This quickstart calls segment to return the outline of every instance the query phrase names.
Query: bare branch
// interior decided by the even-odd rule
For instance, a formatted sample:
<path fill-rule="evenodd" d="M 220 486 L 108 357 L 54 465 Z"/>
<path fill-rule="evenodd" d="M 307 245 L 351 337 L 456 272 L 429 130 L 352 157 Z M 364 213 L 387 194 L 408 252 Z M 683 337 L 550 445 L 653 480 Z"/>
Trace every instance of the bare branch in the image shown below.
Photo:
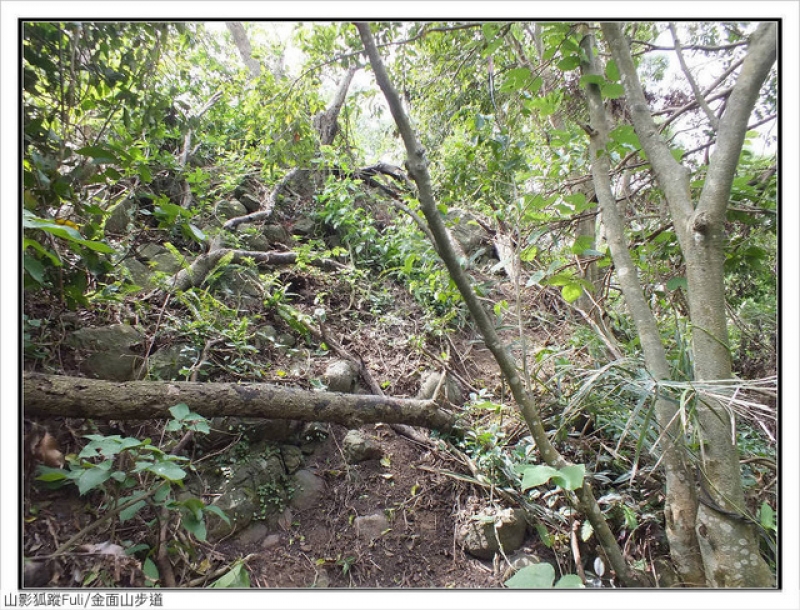
<path fill-rule="evenodd" d="M 693 92 L 697 102 L 706 114 L 712 127 L 716 131 L 719 126 L 719 120 L 709 106 L 690 70 L 684 58 L 683 51 L 674 23 L 670 23 L 669 28 L 675 43 L 675 49 L 678 60 L 686 78 Z"/>

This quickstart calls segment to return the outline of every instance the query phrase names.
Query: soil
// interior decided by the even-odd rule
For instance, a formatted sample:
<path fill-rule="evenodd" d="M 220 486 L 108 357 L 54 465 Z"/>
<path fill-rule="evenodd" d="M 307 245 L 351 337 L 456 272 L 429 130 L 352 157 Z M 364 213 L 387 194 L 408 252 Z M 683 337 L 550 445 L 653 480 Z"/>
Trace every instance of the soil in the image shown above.
<path fill-rule="evenodd" d="M 501 583 L 491 564 L 470 557 L 456 544 L 455 532 L 461 520 L 466 499 L 476 491 L 469 486 L 437 471 L 453 469 L 455 465 L 440 452 L 423 447 L 397 434 L 387 426 L 378 425 L 364 430 L 379 439 L 385 458 L 348 466 L 342 456 L 341 441 L 346 431 L 339 426 L 320 449 L 312 455 L 307 466 L 326 481 L 327 493 L 316 507 L 292 513 L 287 527 L 266 540 L 271 548 L 263 549 L 264 541 L 246 544 L 235 541 L 221 544 L 218 550 L 232 556 L 252 555 L 249 563 L 253 585 L 259 587 L 348 587 L 371 588 L 406 587 L 445 588 L 475 588 L 498 587 Z M 355 518 L 375 514 L 387 516 L 389 527 L 375 538 L 359 535 L 354 524 Z"/>

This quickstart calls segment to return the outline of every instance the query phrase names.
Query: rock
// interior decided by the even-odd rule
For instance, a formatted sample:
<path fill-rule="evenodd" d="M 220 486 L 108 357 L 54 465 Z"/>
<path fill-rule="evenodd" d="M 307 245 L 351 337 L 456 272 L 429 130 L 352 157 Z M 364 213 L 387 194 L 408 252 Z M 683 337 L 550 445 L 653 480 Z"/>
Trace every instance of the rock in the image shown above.
<path fill-rule="evenodd" d="M 260 201 L 248 193 L 245 192 L 238 195 L 237 197 L 238 201 L 242 204 L 248 213 L 253 213 L 258 211 L 261 209 L 262 205 Z"/>
<path fill-rule="evenodd" d="M 359 538 L 371 541 L 381 536 L 389 527 L 389 521 L 383 513 L 375 513 L 370 515 L 356 517 L 354 523 L 356 534 Z"/>
<path fill-rule="evenodd" d="M 459 382 L 455 378 L 448 374 L 438 397 L 444 397 L 455 406 L 462 406 L 465 402 L 464 393 Z M 420 388 L 417 394 L 417 399 L 432 399 L 441 377 L 441 372 L 435 371 L 429 371 L 422 376 Z"/>
<path fill-rule="evenodd" d="M 237 232 L 239 235 L 243 244 L 247 250 L 258 251 L 266 251 L 270 249 L 270 242 L 265 235 L 259 231 L 253 224 L 247 223 L 242 223 L 236 227 Z"/>
<path fill-rule="evenodd" d="M 24 559 L 23 580 L 23 586 L 36 588 L 47 586 L 54 575 L 48 562 L 26 558 Z"/>
<path fill-rule="evenodd" d="M 299 470 L 304 464 L 304 457 L 300 448 L 293 445 L 284 445 L 281 449 L 281 453 L 287 474 L 293 474 Z"/>
<path fill-rule="evenodd" d="M 462 209 L 454 208 L 447 212 L 445 219 L 452 235 L 457 243 L 468 257 L 474 255 L 481 247 L 491 243 L 491 238 L 484 228 L 476 222 L 476 217 L 472 214 Z"/>
<path fill-rule="evenodd" d="M 166 248 L 156 243 L 148 243 L 137 250 L 137 257 L 145 260 L 148 264 L 148 268 L 152 271 L 159 271 L 171 275 L 177 272 L 182 268 L 182 264 L 185 265 L 189 263 L 185 260 L 178 260 L 175 255 Z"/>
<path fill-rule="evenodd" d="M 263 227 L 262 232 L 263 236 L 272 243 L 292 244 L 293 242 L 291 235 L 284 226 L 277 224 L 268 224 Z"/>
<path fill-rule="evenodd" d="M 113 206 L 110 210 L 104 225 L 104 230 L 106 234 L 126 234 L 134 213 L 138 206 L 134 198 L 130 197 L 126 197 L 125 199 Z"/>
<path fill-rule="evenodd" d="M 308 470 L 298 470 L 292 478 L 294 489 L 294 494 L 290 504 L 298 510 L 305 510 L 314 507 L 325 492 L 325 481 Z"/>
<path fill-rule="evenodd" d="M 666 588 L 681 587 L 681 578 L 678 572 L 668 559 L 664 558 L 657 558 L 653 560 L 653 568 L 657 575 L 658 586 L 662 588 Z"/>
<path fill-rule="evenodd" d="M 323 568 L 316 572 L 314 582 L 309 587 L 316 588 L 328 588 L 330 585 L 330 578 L 326 570 Z"/>
<path fill-rule="evenodd" d="M 247 207 L 235 199 L 230 200 L 223 200 L 217 203 L 215 207 L 215 214 L 219 220 L 223 222 L 232 218 L 236 218 L 247 214 Z"/>
<path fill-rule="evenodd" d="M 121 382 L 135 380 L 137 376 L 138 363 L 141 359 L 132 355 L 118 354 L 110 352 L 102 352 L 88 355 L 81 363 L 79 367 L 82 373 L 88 377 L 98 379 Z"/>
<path fill-rule="evenodd" d="M 275 341 L 276 345 L 286 348 L 291 348 L 295 346 L 297 342 L 295 337 L 291 334 L 287 333 L 281 333 L 276 337 Z"/>
<path fill-rule="evenodd" d="M 502 548 L 505 553 L 509 554 L 521 547 L 525 538 L 527 527 L 523 510 L 510 508 L 502 510 L 485 509 L 461 526 L 458 531 L 458 540 L 466 552 L 477 558 L 486 560 L 491 558 Z"/>
<path fill-rule="evenodd" d="M 126 258 L 123 264 L 128 271 L 134 283 L 144 289 L 151 289 L 155 287 L 153 273 L 157 271 L 169 275 L 173 275 L 179 271 L 185 266 L 189 265 L 191 261 L 187 260 L 179 260 L 168 250 L 159 244 L 149 243 L 137 249 L 136 258 L 132 257 Z"/>
<path fill-rule="evenodd" d="M 274 443 L 288 443 L 294 440 L 303 427 L 303 423 L 292 420 L 277 420 L 258 418 L 227 418 L 227 424 L 228 428 L 244 434 L 251 443 L 269 442 Z"/>
<path fill-rule="evenodd" d="M 315 229 L 315 221 L 309 217 L 301 217 L 295 221 L 292 227 L 292 234 L 300 236 L 308 236 L 313 234 Z"/>
<path fill-rule="evenodd" d="M 244 489 L 232 488 L 223 491 L 213 504 L 223 510 L 230 521 L 230 525 L 212 513 L 207 513 L 206 523 L 207 527 L 207 539 L 211 542 L 215 542 L 237 531 L 241 531 L 249 526 L 253 519 L 257 507 L 255 502 Z"/>
<path fill-rule="evenodd" d="M 335 360 L 328 364 L 324 375 L 324 379 L 329 391 L 334 392 L 351 393 L 355 390 L 356 382 L 358 375 L 358 370 L 352 362 L 345 360 Z"/>
<path fill-rule="evenodd" d="M 266 550 L 276 547 L 280 542 L 280 534 L 270 534 L 263 539 L 261 543 L 261 547 Z"/>
<path fill-rule="evenodd" d="M 263 349 L 276 343 L 278 333 L 274 326 L 268 324 L 259 328 L 254 335 L 254 345 L 259 349 Z"/>
<path fill-rule="evenodd" d="M 124 323 L 102 327 L 78 329 L 67 338 L 67 344 L 84 353 L 85 357 L 80 366 L 83 373 L 90 377 L 114 381 L 129 381 L 135 379 L 137 366 L 142 358 L 133 352 L 138 352 L 145 337 L 143 332 Z"/>
<path fill-rule="evenodd" d="M 346 435 L 343 441 L 343 451 L 348 464 L 354 464 L 373 459 L 379 459 L 383 456 L 383 451 L 380 445 L 360 430 L 350 430 Z"/>
<path fill-rule="evenodd" d="M 137 328 L 124 324 L 117 324 L 103 327 L 86 327 L 76 330 L 67 340 L 68 345 L 80 349 L 90 351 L 125 351 L 142 343 L 145 337 L 144 333 Z"/>
<path fill-rule="evenodd" d="M 263 541 L 267 535 L 269 530 L 265 524 L 261 522 L 257 522 L 250 525 L 239 534 L 237 535 L 236 540 L 241 544 L 247 545 L 256 544 L 261 542 L 263 546 Z"/>
<path fill-rule="evenodd" d="M 122 264 L 128 272 L 131 281 L 142 290 L 148 290 L 154 288 L 154 286 L 151 280 L 151 270 L 143 263 L 133 258 L 127 258 Z"/>
<path fill-rule="evenodd" d="M 201 473 L 199 480 L 219 494 L 213 504 L 224 511 L 230 521 L 230 526 L 214 514 L 207 516 L 208 538 L 213 542 L 231 534 L 246 531 L 254 521 L 263 524 L 265 529 L 258 528 L 249 536 L 256 536 L 259 531 L 263 535 L 277 527 L 279 519 L 290 499 L 291 494 L 285 483 L 286 477 L 282 461 L 277 453 L 266 443 L 242 444 L 245 453 L 241 453 L 234 447 L 230 454 L 237 457 L 230 463 Z M 194 488 L 192 492 L 196 494 L 201 490 Z"/>
<path fill-rule="evenodd" d="M 189 369 L 194 366 L 199 355 L 197 348 L 187 344 L 176 344 L 161 349 L 149 357 L 148 362 L 148 366 L 151 377 L 158 380 L 177 380 L 186 378 L 179 373 L 183 369 Z"/>
<path fill-rule="evenodd" d="M 263 285 L 256 270 L 248 268 L 243 268 L 239 266 L 232 266 L 223 270 L 218 280 L 218 289 L 237 297 L 247 297 L 260 300 L 263 295 Z"/>

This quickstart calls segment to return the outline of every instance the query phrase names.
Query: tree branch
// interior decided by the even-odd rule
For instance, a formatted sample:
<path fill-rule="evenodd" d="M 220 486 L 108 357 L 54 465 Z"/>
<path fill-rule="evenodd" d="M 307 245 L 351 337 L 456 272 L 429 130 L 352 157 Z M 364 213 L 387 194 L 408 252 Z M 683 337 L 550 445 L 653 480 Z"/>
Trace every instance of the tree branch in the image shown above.
<path fill-rule="evenodd" d="M 37 373 L 24 373 L 23 388 L 26 416 L 51 417 L 67 415 L 78 418 L 128 420 L 170 419 L 169 407 L 185 402 L 190 409 L 207 418 L 229 416 L 332 422 L 353 428 L 372 423 L 400 423 L 445 431 L 452 430 L 455 420 L 454 415 L 442 409 L 432 400 L 406 399 L 381 396 L 318 392 L 259 383 L 164 382 L 146 381 L 117 382 Z"/>

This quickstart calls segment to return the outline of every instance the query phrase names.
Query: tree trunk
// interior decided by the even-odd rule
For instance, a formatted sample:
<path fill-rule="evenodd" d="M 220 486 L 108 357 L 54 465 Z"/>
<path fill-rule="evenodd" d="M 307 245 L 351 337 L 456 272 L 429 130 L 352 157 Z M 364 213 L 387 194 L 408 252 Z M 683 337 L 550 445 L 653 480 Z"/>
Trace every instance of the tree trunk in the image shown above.
<path fill-rule="evenodd" d="M 258 60 L 252 57 L 252 49 L 242 22 L 226 22 L 226 25 L 232 36 L 234 42 L 240 54 L 245 65 L 250 72 L 252 78 L 256 78 L 260 76 L 261 66 Z"/>
<path fill-rule="evenodd" d="M 486 311 L 472 288 L 469 278 L 459 263 L 456 253 L 435 203 L 424 149 L 418 141 L 398 95 L 390 81 L 367 23 L 356 23 L 378 84 L 384 94 L 393 117 L 404 142 L 408 157 L 407 168 L 411 177 L 418 186 L 421 208 L 436 242 L 437 249 L 483 337 L 486 346 L 492 353 L 506 379 L 543 460 L 553 467 L 561 468 L 569 464 L 549 440 L 532 394 L 528 392 L 512 355 L 497 334 L 493 320 Z M 580 509 L 593 526 L 595 535 L 606 553 L 610 564 L 624 584 L 631 587 L 642 586 L 642 580 L 628 566 L 612 532 L 594 496 L 590 483 L 584 479 L 583 485 L 576 492 Z"/>
<path fill-rule="evenodd" d="M 670 370 L 655 318 L 644 296 L 637 269 L 629 252 L 623 221 L 619 213 L 609 177 L 611 168 L 608 156 L 605 152 L 608 141 L 608 121 L 598 85 L 587 84 L 587 94 L 592 131 L 590 135 L 590 152 L 595 189 L 602 212 L 608 242 L 626 304 L 633 318 L 642 347 L 648 372 L 657 380 L 670 379 Z M 685 447 L 675 404 L 665 399 L 656 399 L 655 412 L 657 421 L 662 433 L 663 460 L 666 482 L 665 522 L 672 557 L 685 584 L 699 586 L 705 583 L 704 569 L 699 546 L 694 530 L 697 511 L 697 501 L 693 478 L 688 473 Z M 595 53 L 594 37 L 589 33 L 581 42 L 587 61 L 581 68 L 585 74 L 604 74 Z"/>
<path fill-rule="evenodd" d="M 126 420 L 167 419 L 171 417 L 168 409 L 178 403 L 184 403 L 195 412 L 205 417 L 239 417 L 331 422 L 354 428 L 371 423 L 405 424 L 444 431 L 452 430 L 455 419 L 453 414 L 442 409 L 432 400 L 407 399 L 370 395 L 357 395 L 329 392 L 318 392 L 258 383 L 159 382 L 151 381 L 116 382 L 25 372 L 23 379 L 24 412 L 26 417 L 49 417 L 66 416 L 78 418 Z"/>
<path fill-rule="evenodd" d="M 777 57 L 777 29 L 774 23 L 762 23 L 751 38 L 747 55 L 719 123 L 715 151 L 711 158 L 701 194 L 696 209 L 691 199 L 688 170 L 675 160 L 653 121 L 627 43 L 618 23 L 603 23 L 602 29 L 619 70 L 636 132 L 668 201 L 676 232 L 686 263 L 696 380 L 721 380 L 731 378 L 731 364 L 725 313 L 724 270 L 724 227 L 725 213 L 749 118 L 760 89 Z M 759 543 L 745 509 L 738 450 L 733 432 L 733 418 L 721 404 L 704 400 L 697 403 L 696 420 L 701 440 L 700 491 L 712 500 L 701 503 L 697 511 L 696 528 L 708 585 L 720 587 L 774 587 L 774 577 L 759 552 Z M 686 479 L 695 474 L 686 472 Z"/>

